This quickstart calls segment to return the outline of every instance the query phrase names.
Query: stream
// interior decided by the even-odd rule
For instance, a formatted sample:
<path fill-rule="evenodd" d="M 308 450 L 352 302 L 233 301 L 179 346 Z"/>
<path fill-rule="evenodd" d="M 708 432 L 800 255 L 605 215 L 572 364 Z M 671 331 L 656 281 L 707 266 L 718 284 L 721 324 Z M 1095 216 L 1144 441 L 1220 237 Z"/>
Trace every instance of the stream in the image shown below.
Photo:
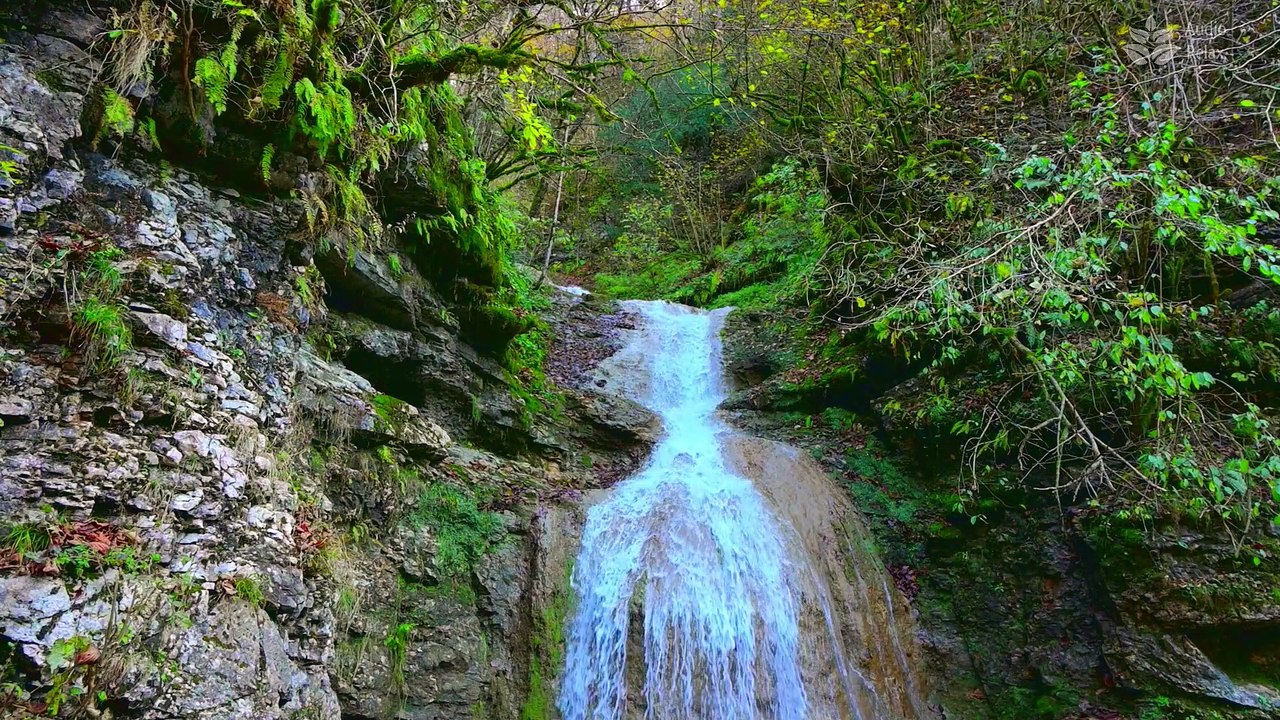
<path fill-rule="evenodd" d="M 911 657 L 915 654 L 909 615 L 893 591 L 857 514 L 811 459 L 791 447 L 734 432 L 716 413 L 727 392 L 722 370 L 720 331 L 728 310 L 704 311 L 672 303 L 629 301 L 623 307 L 639 319 L 628 344 L 600 368 L 608 387 L 650 408 L 663 419 L 664 433 L 645 466 L 590 507 L 571 581 L 577 605 L 566 630 L 566 661 L 558 705 L 565 720 L 611 720 L 638 717 L 654 720 L 799 720 L 825 718 L 887 719 L 928 717 Z"/>

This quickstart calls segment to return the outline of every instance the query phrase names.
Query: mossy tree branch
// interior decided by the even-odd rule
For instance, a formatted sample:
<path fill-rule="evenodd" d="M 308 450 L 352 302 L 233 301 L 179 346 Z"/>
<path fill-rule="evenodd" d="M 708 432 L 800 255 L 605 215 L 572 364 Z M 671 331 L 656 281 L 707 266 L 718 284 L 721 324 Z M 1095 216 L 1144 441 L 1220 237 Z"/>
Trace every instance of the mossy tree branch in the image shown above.
<path fill-rule="evenodd" d="M 427 58 L 418 58 L 401 63 L 397 69 L 399 77 L 411 86 L 437 84 L 446 81 L 451 75 L 477 72 L 484 68 L 511 69 L 533 60 L 533 54 L 521 48 L 518 43 L 509 43 L 499 48 L 487 48 L 471 44 L 461 45 L 439 56 Z"/>

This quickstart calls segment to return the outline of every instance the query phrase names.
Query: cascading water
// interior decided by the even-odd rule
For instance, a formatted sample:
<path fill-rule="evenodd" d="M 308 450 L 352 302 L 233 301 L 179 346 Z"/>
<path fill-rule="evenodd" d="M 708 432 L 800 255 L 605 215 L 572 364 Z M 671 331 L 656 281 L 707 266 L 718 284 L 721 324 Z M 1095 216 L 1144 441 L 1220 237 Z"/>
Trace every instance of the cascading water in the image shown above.
<path fill-rule="evenodd" d="M 647 465 L 589 511 L 572 579 L 578 605 L 566 634 L 566 662 L 558 705 L 565 720 L 615 720 L 642 716 L 650 720 L 805 720 L 821 718 L 883 719 L 920 716 L 914 690 L 903 691 L 911 670 L 877 671 L 845 658 L 845 625 L 827 587 L 832 568 L 812 561 L 809 539 L 774 509 L 748 476 L 752 466 L 798 475 L 813 474 L 789 448 L 762 451 L 726 426 L 715 413 L 726 392 L 722 382 L 719 333 L 726 310 L 707 312 L 669 303 L 632 301 L 624 305 L 643 320 L 632 342 L 605 365 L 616 389 L 660 414 L 666 430 Z M 899 678 L 896 688 L 881 688 L 890 674 Z M 893 597 L 885 597 L 890 611 L 875 614 L 891 618 Z M 635 628 L 634 613 L 640 612 L 642 628 Z M 840 588 L 848 584 L 840 567 Z"/>

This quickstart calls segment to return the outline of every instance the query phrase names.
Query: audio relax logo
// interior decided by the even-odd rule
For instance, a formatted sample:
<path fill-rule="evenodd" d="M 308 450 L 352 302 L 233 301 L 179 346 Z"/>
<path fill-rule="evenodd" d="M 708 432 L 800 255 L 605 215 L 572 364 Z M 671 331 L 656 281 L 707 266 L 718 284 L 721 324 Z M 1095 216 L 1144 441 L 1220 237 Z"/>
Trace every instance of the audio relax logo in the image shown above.
<path fill-rule="evenodd" d="M 1128 32 L 1130 39 L 1123 49 L 1133 65 L 1139 67 L 1149 65 L 1155 67 L 1167 65 L 1172 61 L 1177 51 L 1172 30 L 1167 26 L 1159 23 L 1154 16 L 1148 16 L 1144 27 L 1131 27 Z"/>

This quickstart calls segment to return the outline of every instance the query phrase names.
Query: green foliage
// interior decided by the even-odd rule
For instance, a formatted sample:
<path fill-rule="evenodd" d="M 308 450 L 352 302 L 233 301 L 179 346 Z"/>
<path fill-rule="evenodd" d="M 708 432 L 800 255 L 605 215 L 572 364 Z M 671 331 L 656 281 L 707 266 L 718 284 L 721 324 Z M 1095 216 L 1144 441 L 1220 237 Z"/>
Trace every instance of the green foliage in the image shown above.
<path fill-rule="evenodd" d="M 862 260 L 862 267 L 845 275 L 838 288 L 845 297 L 882 296 L 876 308 L 865 316 L 875 338 L 909 357 L 928 357 L 936 370 L 954 364 L 980 344 L 1003 355 L 1014 380 L 1045 401 L 1036 411 L 1012 397 L 1007 405 L 988 407 L 981 422 L 954 428 L 961 435 L 980 425 L 990 430 L 968 444 L 977 457 L 996 460 L 1030 439 L 1022 427 L 1055 428 L 1056 488 L 1063 491 L 1080 482 L 1122 483 L 1155 502 L 1197 515 L 1208 512 L 1242 524 L 1270 500 L 1280 474 L 1280 441 L 1268 431 L 1269 421 L 1253 402 L 1239 402 L 1227 414 L 1216 408 L 1235 391 L 1179 346 L 1178 338 L 1224 326 L 1219 317 L 1230 310 L 1212 296 L 1200 296 L 1185 278 L 1187 264 L 1208 268 L 1231 263 L 1271 280 L 1277 249 L 1255 239 L 1258 225 L 1276 219 L 1271 182 L 1255 183 L 1253 193 L 1207 184 L 1179 167 L 1182 132 L 1166 121 L 1153 134 L 1130 135 L 1115 129 L 1111 100 L 1099 98 L 1093 116 L 1073 132 L 1079 138 L 1087 127 L 1098 127 L 1094 143 L 1080 143 L 1058 157 L 1030 156 L 1017 169 L 1015 185 L 1042 197 L 1037 220 L 1020 229 L 1006 221 L 979 223 L 967 246 L 954 247 L 947 258 L 904 274 L 899 259 L 887 255 L 905 281 L 889 295 L 882 290 L 881 269 Z M 1146 288 L 1113 281 L 1133 271 L 1134 249 L 1162 247 L 1163 264 L 1156 268 L 1164 283 Z M 1128 441 L 1144 448 L 1137 453 L 1121 451 L 1106 437 L 1117 423 Z M 1216 172 L 1248 186 L 1249 176 L 1228 162 Z M 1085 224 L 1070 220 L 1086 209 L 1097 221 Z M 1233 385 L 1251 383 L 1248 373 L 1236 372 Z M 1074 87 L 1084 94 L 1090 84 L 1082 75 Z M 1039 415 L 1024 423 L 1019 415 L 1029 410 Z"/>
<path fill-rule="evenodd" d="M 255 575 L 242 575 L 235 578 L 233 584 L 234 594 L 255 607 L 261 607 L 265 604 L 266 598 L 265 592 L 261 578 Z"/>
<path fill-rule="evenodd" d="M 8 527 L 4 534 L 3 545 L 20 558 L 25 558 L 29 555 L 49 548 L 51 541 L 50 527 L 45 523 L 33 522 L 31 523 L 18 523 Z"/>
<path fill-rule="evenodd" d="M 271 167 L 275 155 L 276 149 L 274 144 L 269 143 L 264 147 L 259 164 L 261 177 L 264 184 L 270 184 L 271 180 Z"/>
<path fill-rule="evenodd" d="M 109 246 L 90 252 L 84 259 L 82 269 L 74 275 L 76 286 L 68 295 L 71 305 L 68 309 L 74 337 L 84 344 L 86 358 L 90 366 L 97 370 L 107 370 L 116 368 L 125 354 L 132 350 L 132 332 L 129 325 L 127 310 L 117 300 L 124 286 L 124 278 L 115 264 L 125 256 L 119 248 Z"/>
<path fill-rule="evenodd" d="M 1270 230 L 1280 219 L 1275 145 L 1262 127 L 1255 91 L 1259 79 L 1245 43 L 1221 51 L 1238 76 L 1211 87 L 1190 83 L 1194 61 L 1151 76 L 1116 44 L 1129 9 L 1107 5 L 1083 16 L 1072 2 L 958 7 L 939 24 L 915 5 L 844 7 L 785 2 L 769 7 L 771 34 L 734 49 L 750 62 L 683 65 L 621 105 L 629 124 L 612 132 L 617 157 L 604 158 L 589 218 L 618 230 L 590 261 L 601 293 L 763 309 L 796 305 L 810 310 L 810 326 L 835 328 L 834 340 L 789 387 L 817 398 L 851 385 L 891 385 L 916 375 L 911 391 L 883 402 L 883 414 L 916 427 L 915 442 L 962 459 L 965 502 L 1022 484 L 1056 493 L 1060 503 L 1087 504 L 1132 520 L 1167 515 L 1225 521 L 1241 531 L 1276 516 L 1280 487 L 1280 436 L 1276 432 L 1278 338 L 1272 306 L 1257 304 L 1280 279 L 1280 251 Z M 898 521 L 913 512 L 876 488 L 856 489 Z M 1210 127 L 1214 106 L 1233 109 L 1233 141 L 1225 145 Z M 682 94 L 670 103 L 702 112 L 686 120 L 649 107 L 656 93 Z M 735 204 L 726 191 L 739 182 L 737 172 L 757 177 Z M 686 222 L 691 216 L 718 230 L 695 239 Z M 745 29 L 755 16 L 746 11 L 717 20 Z M 719 40 L 712 35 L 690 41 L 715 58 Z M 1220 10 L 1207 7 L 1190 23 L 1223 20 Z M 843 40 L 826 45 L 806 41 L 814 31 Z"/>
<path fill-rule="evenodd" d="M 304 272 L 300 273 L 294 280 L 295 291 L 302 304 L 310 309 L 316 307 L 320 300 L 316 293 L 323 282 L 323 280 L 318 269 L 315 265 L 309 265 Z"/>
<path fill-rule="evenodd" d="M 434 483 L 424 488 L 408 521 L 413 525 L 430 529 L 436 542 L 435 564 L 443 576 L 455 578 L 464 577 L 471 572 L 475 562 L 492 550 L 503 534 L 501 518 L 495 513 L 481 509 L 473 496 L 459 488 L 441 483 Z"/>
<path fill-rule="evenodd" d="M 0 143 L 0 188 L 6 188 L 15 185 L 20 184 L 21 181 L 15 177 L 15 174 L 20 168 L 18 160 L 26 155 L 16 149 Z"/>
<path fill-rule="evenodd" d="M 294 89 L 298 104 L 296 119 L 299 130 L 314 141 L 319 155 L 324 158 L 335 144 L 349 148 L 356 125 L 356 113 L 351 92 L 339 81 L 323 81 L 318 86 L 305 76 L 297 82 Z"/>
<path fill-rule="evenodd" d="M 389 629 L 383 644 L 387 649 L 393 686 L 398 689 L 403 689 L 405 685 L 405 679 L 404 670 L 408 645 L 415 626 L 411 623 L 400 623 Z"/>
<path fill-rule="evenodd" d="M 637 270 L 623 270 L 617 273 L 599 273 L 594 278 L 596 290 L 607 297 L 650 299 L 675 299 L 703 267 L 701 261 L 696 258 L 665 257 L 656 258 Z"/>
<path fill-rule="evenodd" d="M 125 315 L 126 311 L 120 304 L 105 302 L 97 297 L 89 296 L 74 313 L 73 320 L 76 335 L 82 338 L 86 345 L 86 355 L 91 358 L 93 366 L 99 369 L 109 369 L 117 366 L 125 354 L 132 350 L 132 333 Z"/>
<path fill-rule="evenodd" d="M 125 98 L 110 88 L 104 88 L 100 94 L 101 116 L 97 131 L 93 139 L 94 146 L 103 138 L 122 139 L 132 133 L 135 128 L 135 117 L 133 105 Z"/>
<path fill-rule="evenodd" d="M 112 297 L 119 293 L 123 287 L 124 280 L 115 263 L 125 257 L 123 251 L 116 247 L 108 247 L 91 252 L 88 256 L 83 278 L 92 292 Z"/>
<path fill-rule="evenodd" d="M 193 83 L 204 90 L 205 96 L 217 115 L 226 111 L 231 86 L 237 76 L 238 64 L 239 42 L 244 29 L 244 23 L 237 21 L 232 26 L 229 39 L 216 55 L 199 58 L 195 63 Z"/>
<path fill-rule="evenodd" d="M 790 304 L 801 300 L 809 278 L 828 243 L 825 219 L 830 200 L 816 173 L 792 159 L 776 165 L 757 181 L 752 200 L 753 211 L 741 220 L 741 238 L 717 253 L 716 262 L 720 268 L 714 274 L 708 293 L 721 295 L 711 304 L 723 307 L 764 308 Z"/>
<path fill-rule="evenodd" d="M 638 200 L 627 207 L 624 229 L 611 248 L 607 262 L 612 271 L 595 275 L 597 291 L 607 296 L 673 300 L 716 307 L 767 308 L 800 301 L 815 265 L 827 246 L 825 219 L 829 199 L 815 172 L 792 160 L 780 163 L 757 180 L 751 192 L 750 210 L 738 218 L 738 240 L 702 254 L 674 239 L 682 232 L 672 221 L 673 208 L 650 199 Z"/>

